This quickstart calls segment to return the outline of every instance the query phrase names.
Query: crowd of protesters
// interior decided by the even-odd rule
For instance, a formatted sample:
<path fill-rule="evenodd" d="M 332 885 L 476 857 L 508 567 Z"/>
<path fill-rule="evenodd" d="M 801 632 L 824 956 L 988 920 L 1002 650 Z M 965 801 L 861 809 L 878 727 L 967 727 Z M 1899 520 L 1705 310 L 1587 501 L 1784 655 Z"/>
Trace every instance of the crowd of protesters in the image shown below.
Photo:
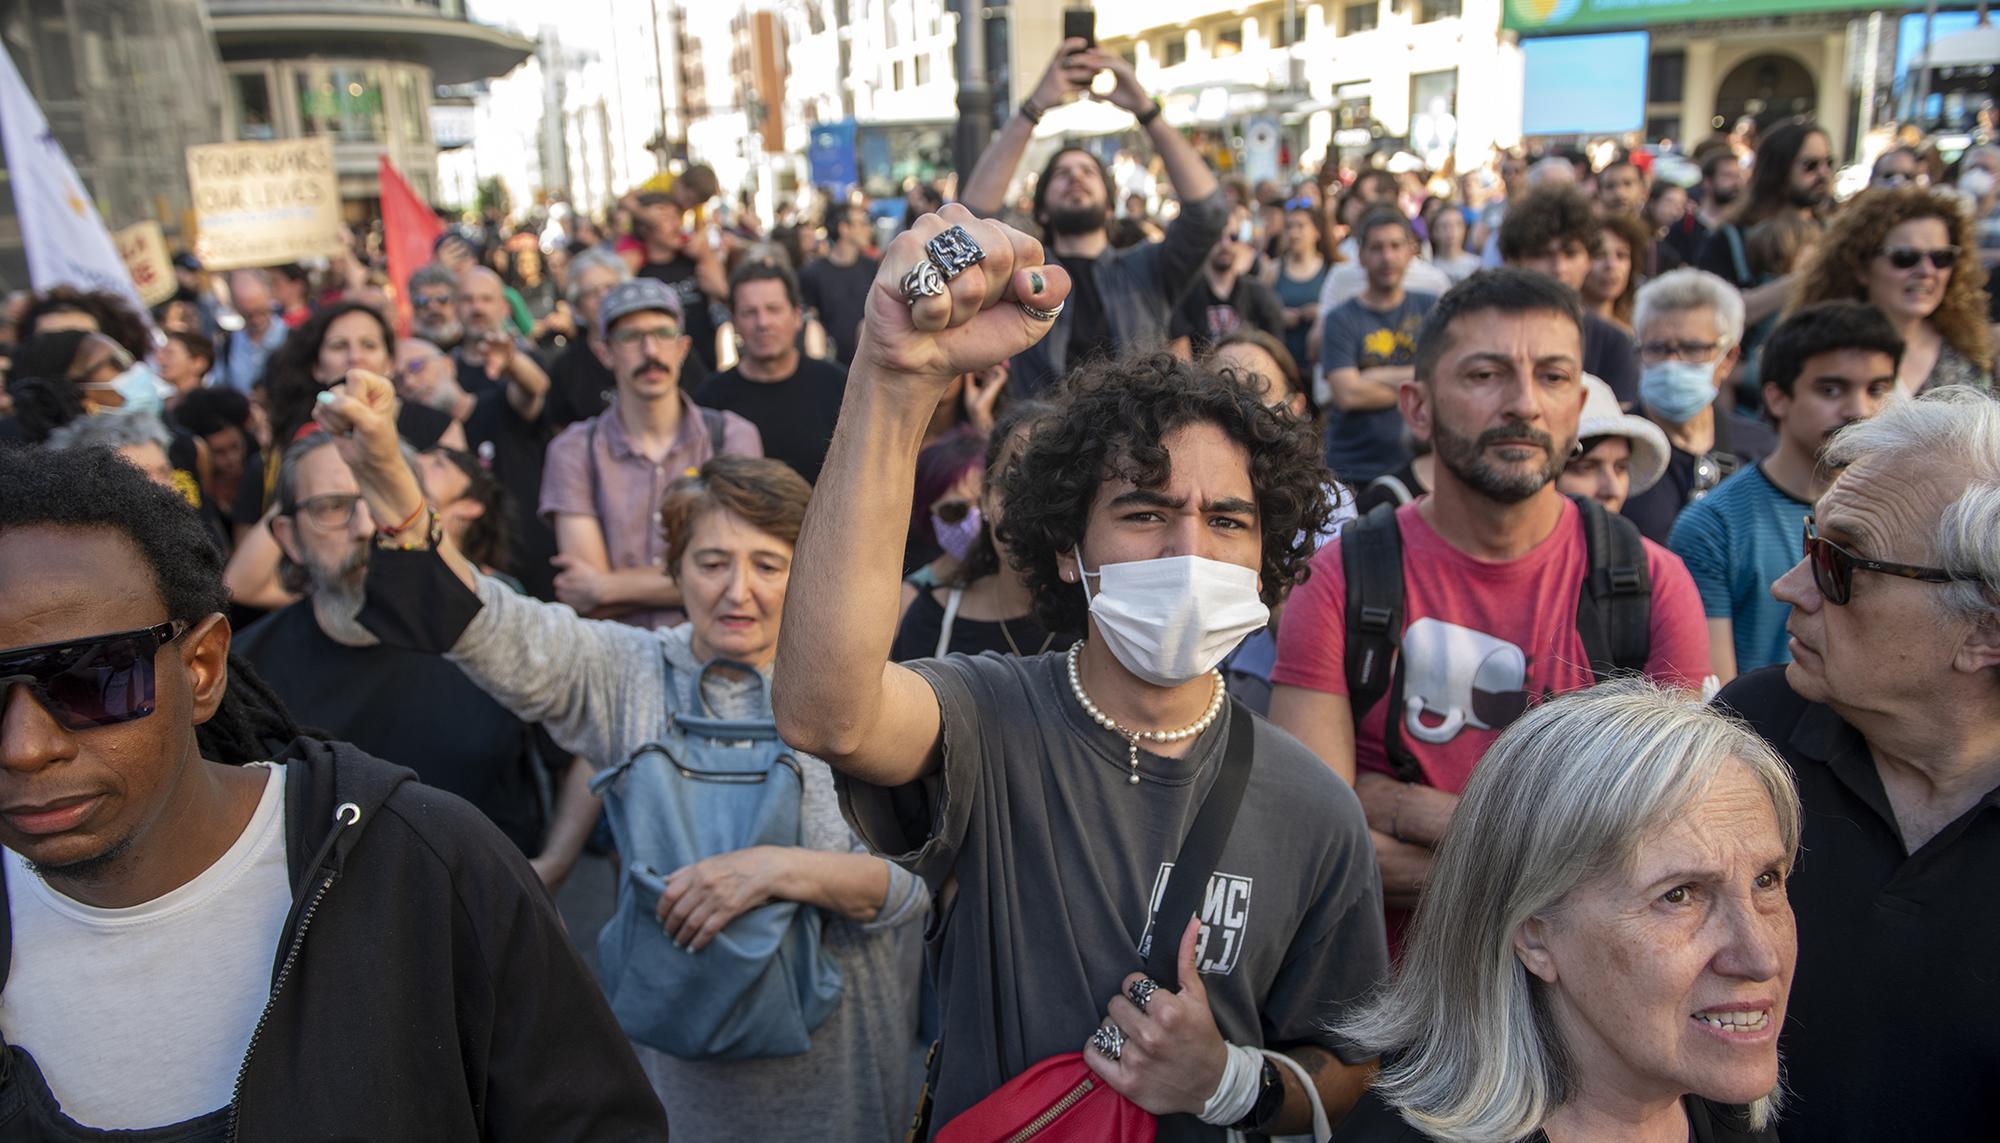
<path fill-rule="evenodd" d="M 450 227 L 406 283 L 386 279 L 377 233 L 322 266 L 208 272 L 183 255 L 178 295 L 149 314 L 67 287 L 8 301 L 0 445 L 0 1137 L 28 1139 L 666 1139 L 1069 1139 L 1798 1143 L 1989 1139 L 1999 1123 L 2000 913 L 1979 904 L 2000 868 L 2000 404 L 1994 398 L 2000 147 L 1888 151 L 1843 202 L 1834 139 L 1808 121 L 1771 122 L 1676 153 L 1505 153 L 1471 174 L 1339 162 L 1288 185 L 1223 178 L 1118 55 L 1069 41 L 955 191 L 917 185 L 895 213 L 828 192 L 765 225 L 699 164 L 647 181 L 608 210 Z M 1088 96 L 1133 116 L 1124 150 L 1035 146 L 1042 114 Z M 589 850 L 615 868 L 616 902 L 602 934 L 567 933 L 552 900 Z"/>

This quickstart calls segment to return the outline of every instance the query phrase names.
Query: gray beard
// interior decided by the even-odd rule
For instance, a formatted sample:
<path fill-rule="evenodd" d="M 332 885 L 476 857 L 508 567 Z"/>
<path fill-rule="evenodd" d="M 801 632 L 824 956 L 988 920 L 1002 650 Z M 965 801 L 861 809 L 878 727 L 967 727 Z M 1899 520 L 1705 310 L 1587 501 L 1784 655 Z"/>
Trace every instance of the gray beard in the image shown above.
<path fill-rule="evenodd" d="M 431 324 L 413 323 L 413 333 L 420 338 L 446 349 L 456 345 L 463 337 L 463 328 L 454 318 Z"/>
<path fill-rule="evenodd" d="M 380 639 L 359 622 L 358 615 L 365 604 L 365 579 L 369 552 L 365 547 L 344 561 L 340 568 L 331 572 L 318 567 L 309 568 L 312 578 L 311 599 L 316 621 L 328 637 L 345 646 L 364 647 L 377 645 Z"/>
<path fill-rule="evenodd" d="M 1461 436 L 1434 421 L 1433 446 L 1438 460 L 1461 481 L 1482 495 L 1500 504 L 1518 503 L 1534 495 L 1557 478 L 1567 460 L 1568 447 L 1557 450 L 1548 434 L 1516 425 L 1489 429 L 1472 438 Z M 1544 447 L 1548 460 L 1542 471 L 1501 470 L 1485 459 L 1485 449 L 1504 441 L 1531 441 Z"/>

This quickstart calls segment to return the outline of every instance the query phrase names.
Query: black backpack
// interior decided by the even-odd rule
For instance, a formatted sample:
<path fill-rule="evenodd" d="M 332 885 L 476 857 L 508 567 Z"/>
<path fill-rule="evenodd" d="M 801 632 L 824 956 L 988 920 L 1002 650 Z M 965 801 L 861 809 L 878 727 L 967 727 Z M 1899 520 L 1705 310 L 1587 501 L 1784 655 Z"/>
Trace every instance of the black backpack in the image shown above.
<path fill-rule="evenodd" d="M 1385 749 L 1394 772 L 1403 781 L 1424 781 L 1418 762 L 1402 741 L 1400 716 L 1403 680 L 1397 648 L 1404 629 L 1405 591 L 1400 530 L 1395 518 L 1396 504 L 1382 504 L 1340 532 L 1341 556 L 1345 580 L 1345 674 L 1354 726 L 1386 695 L 1393 692 L 1394 704 L 1385 724 Z M 1576 626 L 1596 681 L 1644 670 L 1650 651 L 1650 575 L 1641 536 L 1635 525 L 1589 498 L 1573 497 L 1582 514 L 1588 550 L 1588 570 L 1578 599 Z"/>

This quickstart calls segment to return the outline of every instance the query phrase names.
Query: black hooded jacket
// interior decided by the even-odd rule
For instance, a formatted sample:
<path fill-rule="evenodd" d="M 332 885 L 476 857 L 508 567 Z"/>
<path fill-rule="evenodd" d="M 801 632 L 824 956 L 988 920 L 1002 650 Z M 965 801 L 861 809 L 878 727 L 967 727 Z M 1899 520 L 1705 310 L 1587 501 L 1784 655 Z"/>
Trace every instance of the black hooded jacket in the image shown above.
<path fill-rule="evenodd" d="M 599 989 L 569 945 L 552 904 L 524 858 L 475 808 L 349 746 L 301 738 L 275 760 L 287 765 L 285 821 L 293 899 L 273 969 L 271 996 L 238 1074 L 231 1138 L 249 1141 L 466 1141 L 666 1140 L 666 1118 Z M 31 1088 L 17 1068 L 0 1071 L 0 1140 L 104 1139 L 99 1132 L 39 1128 Z M 11 960 L 11 924 L 0 874 L 0 977 Z"/>

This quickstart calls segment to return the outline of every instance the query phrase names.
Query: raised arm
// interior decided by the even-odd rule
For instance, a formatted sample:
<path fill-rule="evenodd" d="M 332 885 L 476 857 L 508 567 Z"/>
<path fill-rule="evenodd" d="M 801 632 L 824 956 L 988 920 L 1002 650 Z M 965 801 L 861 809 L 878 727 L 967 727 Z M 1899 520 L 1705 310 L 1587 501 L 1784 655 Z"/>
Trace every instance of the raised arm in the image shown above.
<path fill-rule="evenodd" d="M 862 335 L 827 458 L 797 543 L 774 671 L 772 708 L 784 740 L 854 778 L 884 787 L 909 783 L 937 766 L 942 717 L 936 694 L 919 675 L 887 659 L 898 624 L 905 522 L 911 510 L 912 475 L 925 428 L 952 377 L 1010 358 L 1046 334 L 1051 321 L 1033 317 L 1017 301 L 1052 311 L 1068 295 L 1069 279 L 1060 268 L 1044 266 L 1041 244 L 1004 225 L 978 219 L 961 204 L 922 218 L 888 247 L 868 296 Z M 907 304 L 898 284 L 925 258 L 924 243 L 954 225 L 961 226 L 986 257 L 951 280 L 947 292 Z"/>
<path fill-rule="evenodd" d="M 974 213 L 983 217 L 997 216 L 1005 205 L 1006 192 L 1027 149 L 1035 126 L 1027 114 L 1013 113 L 978 158 L 973 169 L 959 189 L 958 201 Z M 1082 39 L 1068 39 L 1060 45 L 1027 102 L 1034 104 L 1036 117 L 1060 104 L 1069 102 L 1088 89 L 1095 70 L 1079 58 L 1086 45 Z"/>

